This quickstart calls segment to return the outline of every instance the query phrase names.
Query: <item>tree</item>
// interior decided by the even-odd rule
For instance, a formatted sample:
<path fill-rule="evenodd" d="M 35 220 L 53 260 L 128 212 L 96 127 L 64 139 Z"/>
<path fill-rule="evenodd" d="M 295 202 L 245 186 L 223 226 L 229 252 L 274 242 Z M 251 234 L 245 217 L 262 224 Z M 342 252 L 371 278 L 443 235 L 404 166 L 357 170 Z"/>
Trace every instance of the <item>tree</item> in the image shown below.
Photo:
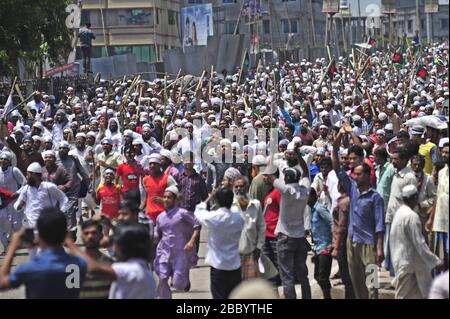
<path fill-rule="evenodd" d="M 40 64 L 45 57 L 57 65 L 64 64 L 71 49 L 70 38 L 71 34 L 69 29 L 65 26 L 65 20 L 67 16 L 64 8 L 73 1 L 67 0 L 0 0 L 0 74 L 1 76 L 18 74 L 18 59 L 21 58 L 33 67 Z"/>

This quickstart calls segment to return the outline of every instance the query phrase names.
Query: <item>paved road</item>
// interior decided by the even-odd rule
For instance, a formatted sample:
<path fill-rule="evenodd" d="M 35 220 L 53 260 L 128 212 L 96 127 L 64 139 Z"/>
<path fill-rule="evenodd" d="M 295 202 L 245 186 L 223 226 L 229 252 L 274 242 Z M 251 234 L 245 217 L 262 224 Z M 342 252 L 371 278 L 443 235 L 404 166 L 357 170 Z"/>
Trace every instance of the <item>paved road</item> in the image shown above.
<path fill-rule="evenodd" d="M 173 296 L 174 299 L 211 299 L 209 275 L 209 267 L 204 262 L 204 258 L 206 250 L 206 231 L 202 231 L 198 266 L 191 270 L 191 289 L 188 293 L 174 291 Z M 313 265 L 311 262 L 310 258 L 308 258 L 309 277 L 310 281 L 313 299 L 322 299 L 322 295 L 319 287 L 313 277 Z M 0 299 L 23 299 L 25 295 L 25 291 L 23 287 L 5 292 L 0 292 Z M 338 285 L 340 281 L 338 280 L 332 280 L 333 287 L 332 292 L 333 299 L 343 299 L 344 297 L 343 285 Z M 18 265 L 27 261 L 28 259 L 28 252 L 25 250 L 19 250 L 13 264 L 13 269 Z M 380 298 L 387 299 L 393 299 L 393 290 L 380 289 Z M 389 283 L 388 275 L 384 272 L 381 275 L 381 287 L 385 288 Z M 332 276 L 337 272 L 338 268 L 336 261 L 333 261 L 332 272 Z M 301 297 L 300 287 L 298 286 L 296 290 L 299 298 Z M 282 290 L 280 286 L 279 291 L 280 295 L 282 295 Z M 0 257 L 0 264 L 1 264 L 4 257 Z"/>

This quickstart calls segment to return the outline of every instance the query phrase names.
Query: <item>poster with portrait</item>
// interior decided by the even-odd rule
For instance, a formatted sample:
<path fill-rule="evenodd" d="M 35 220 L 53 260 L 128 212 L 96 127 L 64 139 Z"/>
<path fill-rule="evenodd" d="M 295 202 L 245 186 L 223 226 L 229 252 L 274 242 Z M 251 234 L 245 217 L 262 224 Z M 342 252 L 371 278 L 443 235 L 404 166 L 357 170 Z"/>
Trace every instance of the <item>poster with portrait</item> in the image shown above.
<path fill-rule="evenodd" d="M 439 12 L 439 1 L 437 0 L 425 0 L 424 11 L 426 13 L 435 13 Z"/>
<path fill-rule="evenodd" d="M 334 14 L 339 12 L 340 4 L 340 0 L 324 0 L 323 2 L 322 11 L 323 13 L 327 13 L 331 14 L 332 13 Z"/>
<path fill-rule="evenodd" d="M 183 49 L 190 46 L 207 45 L 207 40 L 208 36 L 212 36 L 214 34 L 213 29 L 213 13 L 212 4 L 201 4 L 203 5 L 198 5 L 187 7 L 181 9 L 181 17 L 182 45 Z"/>

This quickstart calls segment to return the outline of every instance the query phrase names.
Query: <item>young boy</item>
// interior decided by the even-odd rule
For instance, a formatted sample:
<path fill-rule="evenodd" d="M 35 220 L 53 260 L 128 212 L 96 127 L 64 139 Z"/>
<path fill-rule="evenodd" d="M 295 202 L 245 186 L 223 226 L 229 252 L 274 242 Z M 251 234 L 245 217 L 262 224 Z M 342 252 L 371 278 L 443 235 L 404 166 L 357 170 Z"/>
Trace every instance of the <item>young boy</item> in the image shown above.
<path fill-rule="evenodd" d="M 104 225 L 104 235 L 108 237 L 110 229 L 112 220 L 118 217 L 118 212 L 120 203 L 122 200 L 122 191 L 120 185 L 115 184 L 115 170 L 112 168 L 106 168 L 103 175 L 104 180 L 104 184 L 100 184 L 96 192 L 95 197 L 97 205 L 101 204 L 101 215 L 102 221 Z"/>

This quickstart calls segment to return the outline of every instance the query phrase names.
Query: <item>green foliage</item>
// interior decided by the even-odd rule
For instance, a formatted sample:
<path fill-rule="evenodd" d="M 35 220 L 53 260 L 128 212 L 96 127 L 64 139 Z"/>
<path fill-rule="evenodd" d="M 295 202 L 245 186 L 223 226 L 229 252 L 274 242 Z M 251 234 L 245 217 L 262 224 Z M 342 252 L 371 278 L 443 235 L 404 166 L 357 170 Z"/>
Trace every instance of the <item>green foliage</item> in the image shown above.
<path fill-rule="evenodd" d="M 69 0 L 0 0 L 0 76 L 17 74 L 18 66 L 18 58 L 23 58 L 28 61 L 37 64 L 42 58 L 47 57 L 56 64 L 63 64 L 70 51 L 70 39 L 71 31 L 65 26 L 65 20 L 68 14 L 65 11 L 66 6 L 73 2 Z"/>

